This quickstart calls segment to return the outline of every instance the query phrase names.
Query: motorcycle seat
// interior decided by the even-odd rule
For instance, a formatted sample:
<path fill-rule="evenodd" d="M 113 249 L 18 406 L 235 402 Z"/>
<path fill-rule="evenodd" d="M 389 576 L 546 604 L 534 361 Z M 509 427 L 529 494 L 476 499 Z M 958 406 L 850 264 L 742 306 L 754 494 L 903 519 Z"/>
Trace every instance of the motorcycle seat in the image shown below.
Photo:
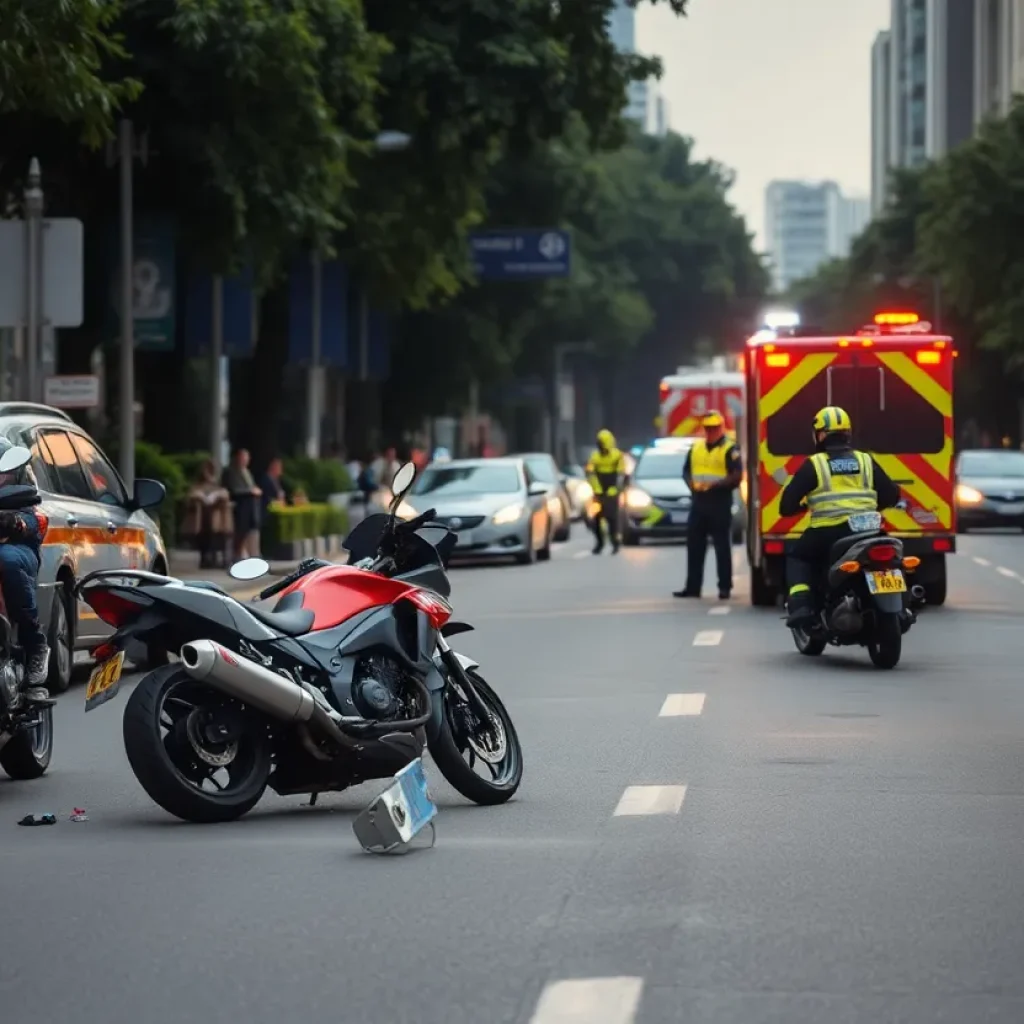
<path fill-rule="evenodd" d="M 217 584 L 211 582 L 196 580 L 189 580 L 184 582 L 186 586 L 192 589 L 207 590 L 215 593 L 226 594 L 225 589 Z"/>
<path fill-rule="evenodd" d="M 302 594 L 295 593 L 284 596 L 272 610 L 265 610 L 247 603 L 246 608 L 254 618 L 283 635 L 292 637 L 304 635 L 310 631 L 315 619 L 315 614 L 312 610 L 301 608 Z"/>
<path fill-rule="evenodd" d="M 841 559 L 842 555 L 859 542 L 868 539 L 883 536 L 882 531 L 871 531 L 867 532 L 851 534 L 846 537 L 840 539 L 833 544 L 829 558 L 829 563 L 834 564 Z"/>

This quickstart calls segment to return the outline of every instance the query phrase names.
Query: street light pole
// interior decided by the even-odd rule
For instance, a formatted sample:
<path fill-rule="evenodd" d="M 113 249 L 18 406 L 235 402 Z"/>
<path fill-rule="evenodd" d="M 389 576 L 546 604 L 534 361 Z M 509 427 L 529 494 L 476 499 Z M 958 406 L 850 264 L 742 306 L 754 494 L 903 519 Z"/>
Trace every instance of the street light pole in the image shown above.
<path fill-rule="evenodd" d="M 134 484 L 135 456 L 134 329 L 133 277 L 134 265 L 133 238 L 133 161 L 134 157 L 133 126 L 131 120 L 123 119 L 120 123 L 120 215 L 121 237 L 121 302 L 120 393 L 120 471 L 126 487 L 131 492 Z M 216 458 L 218 453 L 210 453 Z"/>
<path fill-rule="evenodd" d="M 26 399 L 31 402 L 40 401 L 38 380 L 39 360 L 41 345 L 42 307 L 42 220 L 44 197 L 41 185 L 41 171 L 38 159 L 31 158 L 27 184 L 24 194 L 26 242 L 26 328 L 24 350 L 24 379 Z"/>
<path fill-rule="evenodd" d="M 589 342 L 567 342 L 555 344 L 553 351 L 553 375 L 552 386 L 554 422 L 552 444 L 554 457 L 558 460 L 561 454 L 559 450 L 563 437 L 563 421 L 561 405 L 561 393 L 564 357 L 571 354 L 588 354 L 593 352 L 593 344 Z M 572 425 L 570 432 L 570 444 L 575 445 L 575 414 L 564 422 Z"/>
<path fill-rule="evenodd" d="M 310 364 L 307 376 L 307 456 L 314 459 L 321 456 L 323 391 L 322 342 L 322 260 L 318 252 L 312 255 L 312 288 L 311 349 Z"/>

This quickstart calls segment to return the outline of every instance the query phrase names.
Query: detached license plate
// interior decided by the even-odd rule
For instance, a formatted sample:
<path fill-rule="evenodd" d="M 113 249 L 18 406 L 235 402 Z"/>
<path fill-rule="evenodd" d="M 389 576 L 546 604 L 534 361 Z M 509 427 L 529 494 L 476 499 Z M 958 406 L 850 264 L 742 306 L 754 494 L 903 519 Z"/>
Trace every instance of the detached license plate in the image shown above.
<path fill-rule="evenodd" d="M 90 711 L 115 697 L 119 690 L 125 655 L 123 651 L 115 656 L 100 664 L 93 670 L 89 678 L 86 692 L 85 711 Z"/>
<path fill-rule="evenodd" d="M 870 593 L 875 594 L 901 593 L 907 590 L 905 578 L 901 570 L 887 570 L 883 571 L 872 571 L 865 573 Z"/>
<path fill-rule="evenodd" d="M 422 760 L 418 758 L 395 775 L 401 796 L 401 802 L 408 819 L 399 826 L 404 838 L 408 831 L 408 838 L 412 838 L 437 816 L 437 807 L 431 798 Z"/>

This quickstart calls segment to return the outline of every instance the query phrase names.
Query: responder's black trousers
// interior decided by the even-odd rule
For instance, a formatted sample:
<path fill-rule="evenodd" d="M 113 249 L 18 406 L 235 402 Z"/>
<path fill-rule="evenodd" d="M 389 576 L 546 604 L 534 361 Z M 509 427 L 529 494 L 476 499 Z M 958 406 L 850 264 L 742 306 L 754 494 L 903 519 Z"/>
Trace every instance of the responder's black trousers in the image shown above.
<path fill-rule="evenodd" d="M 790 595 L 794 597 L 798 594 L 807 595 L 799 601 L 809 603 L 812 599 L 814 586 L 819 583 L 833 544 L 852 533 L 847 523 L 809 528 L 796 540 L 789 552 L 786 561 L 786 579 Z"/>
<path fill-rule="evenodd" d="M 612 545 L 617 547 L 619 543 L 619 504 L 617 496 L 596 496 L 600 507 L 593 518 L 593 529 L 596 540 L 596 549 L 603 548 L 604 538 L 602 525 L 603 521 L 607 523 L 609 539 Z"/>
<path fill-rule="evenodd" d="M 723 503 L 720 507 L 702 508 L 695 504 L 692 510 L 688 526 L 687 549 L 687 576 L 686 591 L 696 595 L 702 591 L 708 539 L 712 541 L 715 551 L 719 592 L 730 593 L 733 585 L 731 536 L 732 518 L 731 503 Z"/>

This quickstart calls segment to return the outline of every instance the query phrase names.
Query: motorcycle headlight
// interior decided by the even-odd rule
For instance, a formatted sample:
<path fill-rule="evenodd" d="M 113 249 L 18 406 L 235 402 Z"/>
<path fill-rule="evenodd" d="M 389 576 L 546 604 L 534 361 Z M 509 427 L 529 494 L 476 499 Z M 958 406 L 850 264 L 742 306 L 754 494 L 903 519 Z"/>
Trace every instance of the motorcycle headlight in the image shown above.
<path fill-rule="evenodd" d="M 626 494 L 626 505 L 630 510 L 639 511 L 650 507 L 653 502 L 649 494 L 637 487 L 630 487 Z"/>
<path fill-rule="evenodd" d="M 493 515 L 492 519 L 493 525 L 509 525 L 518 522 L 523 516 L 525 512 L 525 506 L 520 503 L 515 503 L 507 506 L 501 509 Z"/>

